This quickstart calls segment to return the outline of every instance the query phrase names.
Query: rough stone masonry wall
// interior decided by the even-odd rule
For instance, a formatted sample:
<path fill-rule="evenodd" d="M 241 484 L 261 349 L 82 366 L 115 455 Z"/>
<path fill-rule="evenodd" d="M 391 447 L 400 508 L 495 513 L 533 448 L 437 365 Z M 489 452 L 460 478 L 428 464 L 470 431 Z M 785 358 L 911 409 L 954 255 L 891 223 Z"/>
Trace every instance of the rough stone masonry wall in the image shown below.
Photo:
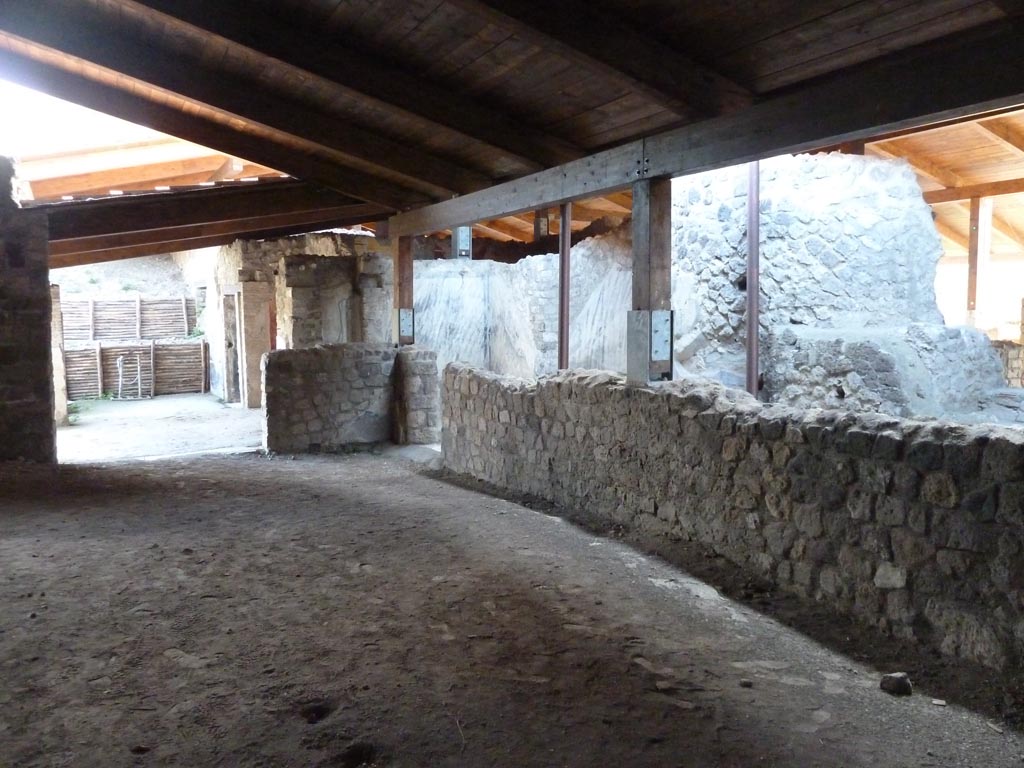
<path fill-rule="evenodd" d="M 309 234 L 264 241 L 237 241 L 216 251 L 214 268 L 208 279 L 207 294 L 211 321 L 206 328 L 210 352 L 211 391 L 227 398 L 230 384 L 226 379 L 227 356 L 235 352 L 226 348 L 227 333 L 224 325 L 231 310 L 224 300 L 240 282 L 266 282 L 274 288 L 281 260 L 311 255 L 347 260 L 354 276 L 353 292 L 358 296 L 358 327 L 352 325 L 349 340 L 384 343 L 390 342 L 392 335 L 393 275 L 393 256 L 391 246 L 366 235 L 334 232 Z M 275 317 L 280 316 L 276 306 Z"/>
<path fill-rule="evenodd" d="M 897 636 L 936 646 L 944 653 L 998 667 L 1019 664 L 1024 654 L 1024 433 L 829 411 L 804 412 L 758 403 L 749 396 L 703 379 L 689 378 L 655 388 L 627 388 L 615 374 L 584 372 L 528 381 L 506 378 L 455 364 L 445 370 L 443 389 L 443 449 L 445 466 L 496 485 L 587 511 L 593 517 L 699 542 L 787 590 L 820 601 Z"/>
<path fill-rule="evenodd" d="M 15 209 L 8 198 L 0 200 L 0 461 L 21 459 L 49 463 L 56 461 L 54 408 L 51 349 L 51 310 L 47 263 L 48 249 L 48 228 L 46 213 Z M 7 185 L 0 172 L 0 191 Z"/>
<path fill-rule="evenodd" d="M 264 449 L 278 453 L 331 452 L 355 445 L 379 443 L 389 441 L 396 430 L 396 412 L 403 420 L 397 430 L 413 443 L 430 443 L 439 441 L 438 386 L 436 359 L 430 351 L 417 348 L 397 348 L 381 344 L 355 343 L 296 350 L 278 350 L 265 354 L 262 361 L 263 382 Z"/>
<path fill-rule="evenodd" d="M 1007 386 L 1012 387 L 1024 387 L 1024 345 L 1010 341 L 994 341 L 993 344 L 996 348 L 1002 361 L 1004 374 Z"/>

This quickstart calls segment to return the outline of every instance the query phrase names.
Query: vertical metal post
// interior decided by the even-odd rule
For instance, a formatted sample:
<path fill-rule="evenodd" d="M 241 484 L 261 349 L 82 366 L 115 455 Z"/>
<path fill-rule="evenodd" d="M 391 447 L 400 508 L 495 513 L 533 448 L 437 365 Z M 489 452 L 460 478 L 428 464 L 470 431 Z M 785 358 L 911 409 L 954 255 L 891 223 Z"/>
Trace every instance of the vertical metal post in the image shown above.
<path fill-rule="evenodd" d="M 747 241 L 748 245 L 746 280 L 746 390 L 756 397 L 759 390 L 759 314 L 760 206 L 759 160 L 749 164 Z"/>
<path fill-rule="evenodd" d="M 571 203 L 562 203 L 560 207 L 559 256 L 559 314 L 558 337 L 558 370 L 566 370 L 569 366 L 569 316 L 570 282 L 571 226 Z"/>

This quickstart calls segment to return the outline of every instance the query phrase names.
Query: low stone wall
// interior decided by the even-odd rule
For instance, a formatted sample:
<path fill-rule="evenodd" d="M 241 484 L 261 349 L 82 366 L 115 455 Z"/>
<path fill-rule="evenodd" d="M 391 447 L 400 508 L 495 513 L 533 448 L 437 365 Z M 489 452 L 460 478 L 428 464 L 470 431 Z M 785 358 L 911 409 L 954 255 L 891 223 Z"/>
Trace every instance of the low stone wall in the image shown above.
<path fill-rule="evenodd" d="M 438 373 L 436 351 L 421 347 L 410 346 L 400 348 L 396 360 L 395 374 L 396 382 L 394 418 L 395 422 L 395 442 L 402 444 L 430 444 L 440 442 L 441 428 L 440 405 L 440 385 Z"/>
<path fill-rule="evenodd" d="M 397 349 L 391 345 L 356 343 L 297 350 L 279 350 L 264 354 L 262 361 L 264 429 L 264 449 L 279 453 L 331 452 L 355 445 L 387 442 L 395 432 L 403 434 L 409 442 L 437 443 L 439 421 L 437 406 L 438 378 L 435 359 L 429 350 L 410 348 Z M 396 408 L 396 399 L 406 404 L 403 410 Z M 400 413 L 401 424 L 395 425 L 396 413 Z M 433 392 L 432 401 L 427 403 L 429 392 Z"/>
<path fill-rule="evenodd" d="M 504 377 L 453 364 L 445 370 L 443 392 L 443 450 L 445 467 L 502 487 L 584 510 L 596 518 L 699 542 L 789 591 L 821 601 L 892 634 L 938 647 L 944 653 L 998 667 L 1020 663 L 1024 648 L 1024 436 L 1021 432 L 828 411 L 803 412 L 760 404 L 746 394 L 700 379 L 688 379 L 652 388 L 628 388 L 612 373 L 576 372 L 530 382 Z"/>
<path fill-rule="evenodd" d="M 993 344 L 998 352 L 1002 363 L 1007 386 L 1012 387 L 1024 387 L 1024 345 L 1010 341 L 994 341 Z"/>

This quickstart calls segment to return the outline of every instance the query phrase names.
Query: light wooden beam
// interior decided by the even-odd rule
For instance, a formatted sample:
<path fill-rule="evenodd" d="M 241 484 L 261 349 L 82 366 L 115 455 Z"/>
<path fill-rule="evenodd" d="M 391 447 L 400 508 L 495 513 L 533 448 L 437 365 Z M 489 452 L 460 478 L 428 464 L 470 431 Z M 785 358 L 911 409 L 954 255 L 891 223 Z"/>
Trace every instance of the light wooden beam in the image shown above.
<path fill-rule="evenodd" d="M 505 218 L 476 224 L 479 226 L 485 226 L 489 229 L 502 234 L 509 238 L 517 241 L 526 242 L 531 240 L 532 236 L 532 226 L 528 231 L 518 225 L 524 223 L 519 220 L 510 218 Z"/>
<path fill-rule="evenodd" d="M 66 195 L 77 195 L 108 191 L 114 189 L 136 188 L 140 184 L 154 185 L 164 180 L 171 178 L 201 174 L 206 177 L 224 164 L 224 157 L 219 155 L 129 167 L 115 167 L 109 170 L 51 178 L 44 178 L 30 182 L 35 199 L 56 199 Z"/>
<path fill-rule="evenodd" d="M 518 241 L 518 238 L 510 235 L 486 224 L 477 223 L 473 226 L 474 230 L 478 232 L 482 235 L 502 242 Z"/>
<path fill-rule="evenodd" d="M 984 183 L 933 191 L 924 193 L 924 200 L 931 205 L 962 202 L 977 197 L 992 197 L 1004 195 L 1024 193 L 1024 179 L 1014 179 L 1005 181 Z"/>
<path fill-rule="evenodd" d="M 918 173 L 928 179 L 946 187 L 956 187 L 964 185 L 964 180 L 955 172 L 936 163 L 932 159 L 917 152 L 898 146 L 897 141 L 877 142 L 871 145 L 872 149 L 893 158 L 900 158 L 904 160 Z"/>
<path fill-rule="evenodd" d="M 136 4 L 142 5 L 217 35 L 249 50 L 288 64 L 304 79 L 315 78 L 334 91 L 400 118 L 425 121 L 499 150 L 520 164 L 524 173 L 578 158 L 583 154 L 581 149 L 492 107 L 483 106 L 479 100 L 460 95 L 448 86 L 433 82 L 414 72 L 399 69 L 393 63 L 348 46 L 344 37 L 332 37 L 322 45 L 309 45 L 310 37 L 324 33 L 315 29 L 302 30 L 282 25 L 256 4 L 242 0 L 136 0 Z"/>
<path fill-rule="evenodd" d="M 1008 20 L 966 39 L 954 38 L 923 45 L 897 55 L 889 56 L 734 114 L 680 128 L 627 144 L 482 191 L 394 216 L 390 222 L 393 233 L 416 234 L 532 210 L 621 190 L 640 178 L 670 177 L 689 174 L 785 153 L 799 152 L 826 144 L 870 138 L 879 134 L 1024 102 L 1024 23 Z"/>
<path fill-rule="evenodd" d="M 21 39 L 127 76 L 141 86 L 149 86 L 180 97 L 193 104 L 212 107 L 226 125 L 241 120 L 293 137 L 307 151 L 328 150 L 345 164 L 368 173 L 375 173 L 437 197 L 483 189 L 491 182 L 487 176 L 352 123 L 335 119 L 296 100 L 277 96 L 254 81 L 222 69 L 208 69 L 161 45 L 160 41 L 139 31 L 127 13 L 108 13 L 95 6 L 51 0 L 8 0 L 4 5 L 0 28 Z M 194 29 L 193 43 L 197 51 L 210 42 L 206 35 Z M 73 60 L 64 65 L 73 72 L 81 66 Z M 66 29 L 75 29 L 75 35 L 66 34 Z"/>
<path fill-rule="evenodd" d="M 1011 153 L 1019 157 L 1024 156 L 1024 133 L 1010 125 L 998 120 L 989 120 L 971 123 L 979 131 L 988 139 L 994 141 Z"/>
<path fill-rule="evenodd" d="M 245 166 L 244 161 L 233 157 L 228 157 L 223 163 L 210 177 L 208 181 L 217 181 L 237 178 L 243 175 L 245 170 Z"/>
<path fill-rule="evenodd" d="M 112 146 L 85 148 L 62 152 L 18 157 L 18 173 L 20 178 L 30 181 L 66 176 L 75 176 L 104 171 L 114 168 L 127 168 L 203 158 L 207 158 L 214 154 L 211 150 L 168 135 L 155 140 Z"/>
<path fill-rule="evenodd" d="M 547 51 L 556 52 L 577 66 L 601 73 L 688 119 L 699 119 L 743 109 L 752 103 L 751 92 L 711 69 L 699 64 L 653 38 L 637 32 L 626 19 L 607 13 L 597 5 L 576 0 L 564 0 L 539 6 L 529 0 L 449 0 L 455 4 Z"/>
<path fill-rule="evenodd" d="M 341 166 L 322 157 L 298 152 L 262 137 L 242 132 L 232 128 L 94 81 L 35 59 L 4 49 L 4 41 L 0 39 L 0 68 L 6 79 L 52 96 L 124 119 L 226 154 L 245 158 L 305 180 L 319 183 L 362 200 L 400 209 L 430 200 L 425 195 L 366 173 Z"/>
<path fill-rule="evenodd" d="M 964 251 L 969 251 L 969 238 L 965 236 L 956 230 L 947 223 L 936 217 L 934 223 L 937 231 L 941 237 Z"/>
<path fill-rule="evenodd" d="M 119 185 L 115 188 L 127 193 L 163 191 L 171 191 L 180 192 L 196 190 L 214 185 L 218 186 L 237 185 L 242 182 L 229 179 L 216 183 L 209 182 L 210 172 L 201 172 L 199 173 L 182 175 Z M 259 165 L 247 164 L 238 175 L 242 177 L 249 177 L 259 179 L 263 182 L 278 180 L 281 175 L 276 171 Z M 109 194 L 109 188 L 103 187 L 91 190 L 82 190 L 74 197 L 103 196 Z M 164 186 L 170 189 L 157 189 Z"/>
<path fill-rule="evenodd" d="M 993 210 L 992 219 L 992 229 L 994 233 L 998 234 L 1010 242 L 1019 247 L 1024 248 L 1024 238 L 1018 230 L 1008 221 Z"/>

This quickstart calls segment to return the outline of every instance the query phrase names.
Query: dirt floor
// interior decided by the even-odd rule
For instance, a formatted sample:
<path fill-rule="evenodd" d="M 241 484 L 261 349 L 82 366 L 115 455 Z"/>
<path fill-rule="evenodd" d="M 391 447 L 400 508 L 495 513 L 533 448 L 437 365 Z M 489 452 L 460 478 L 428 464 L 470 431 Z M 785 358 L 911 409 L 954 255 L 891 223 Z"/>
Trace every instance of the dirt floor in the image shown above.
<path fill-rule="evenodd" d="M 96 400 L 80 401 L 72 405 L 72 425 L 57 430 L 58 459 L 65 463 L 103 462 L 134 458 L 169 457 L 192 453 L 204 453 L 256 448 L 261 444 L 261 413 L 259 409 L 246 409 L 236 405 L 225 405 L 211 394 L 171 395 L 139 400 Z"/>
<path fill-rule="evenodd" d="M 828 649 L 658 559 L 555 517 L 439 479 L 391 455 L 285 458 L 241 455 L 43 469 L 0 468 L 0 766 L 793 766 L 1013 766 L 1024 762 L 1024 737 L 990 717 L 956 705 L 935 705 L 931 690 L 899 699 L 878 690 L 879 670 Z"/>

